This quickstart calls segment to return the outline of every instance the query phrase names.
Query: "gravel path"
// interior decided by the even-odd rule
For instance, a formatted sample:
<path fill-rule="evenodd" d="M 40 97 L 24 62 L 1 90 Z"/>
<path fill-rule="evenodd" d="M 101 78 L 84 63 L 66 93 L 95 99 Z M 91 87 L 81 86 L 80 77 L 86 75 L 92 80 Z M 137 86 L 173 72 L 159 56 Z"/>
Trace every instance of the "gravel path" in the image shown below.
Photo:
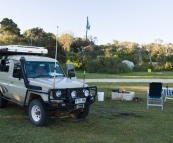
<path fill-rule="evenodd" d="M 152 82 L 156 82 L 169 83 L 173 83 L 173 79 L 85 79 L 85 83 L 92 82 L 148 82 L 148 83 Z M 75 79 L 82 82 L 83 82 L 83 79 Z"/>

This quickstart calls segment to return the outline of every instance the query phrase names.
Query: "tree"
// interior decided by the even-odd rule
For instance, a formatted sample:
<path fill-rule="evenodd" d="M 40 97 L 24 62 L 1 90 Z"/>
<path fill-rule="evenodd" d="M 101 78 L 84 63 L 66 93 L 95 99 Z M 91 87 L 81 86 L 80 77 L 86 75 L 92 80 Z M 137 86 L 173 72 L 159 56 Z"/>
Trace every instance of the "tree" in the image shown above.
<path fill-rule="evenodd" d="M 154 52 L 154 47 L 157 46 L 153 43 L 148 43 L 150 44 L 143 44 L 142 47 L 143 50 L 146 51 L 147 54 L 149 59 L 150 64 L 151 66 L 153 61 L 152 58 L 153 60 L 155 55 Z"/>
<path fill-rule="evenodd" d="M 61 43 L 64 50 L 69 52 L 70 50 L 71 44 L 73 43 L 74 39 L 74 38 L 73 34 L 69 34 L 65 33 L 61 35 L 58 39 L 58 40 L 60 43 L 60 45 Z"/>
<path fill-rule="evenodd" d="M 18 24 L 14 23 L 12 19 L 5 18 L 0 22 L 1 26 L 0 29 L 0 33 L 3 35 L 15 35 L 20 36 L 20 30 L 17 25 Z"/>
<path fill-rule="evenodd" d="M 97 37 L 94 37 L 91 35 L 87 37 L 86 47 L 88 45 L 93 45 L 98 41 Z"/>
<path fill-rule="evenodd" d="M 43 29 L 38 27 L 30 29 L 29 29 L 25 31 L 24 30 L 23 36 L 28 40 L 28 44 L 38 46 L 44 45 L 42 43 L 42 38 L 47 36 Z"/>
<path fill-rule="evenodd" d="M 138 45 L 135 46 L 138 54 L 139 60 L 139 65 L 142 65 L 142 60 L 141 49 L 142 51 L 141 46 L 136 46 Z"/>
<path fill-rule="evenodd" d="M 76 53 L 80 51 L 81 49 L 82 51 L 82 47 L 85 47 L 86 41 L 86 39 L 83 39 L 79 37 L 75 37 L 77 38 L 74 38 L 72 43 L 71 46 L 70 46 L 74 53 L 75 52 Z"/>
<path fill-rule="evenodd" d="M 140 49 L 138 49 L 139 45 L 138 43 L 125 41 L 123 42 L 119 42 L 115 40 L 112 42 L 114 42 L 114 46 L 117 52 L 116 51 L 116 56 L 117 54 L 119 58 L 120 57 L 123 60 L 128 60 L 134 62 L 135 64 L 138 63 L 139 60 L 139 63 L 142 63 L 142 57 Z"/>

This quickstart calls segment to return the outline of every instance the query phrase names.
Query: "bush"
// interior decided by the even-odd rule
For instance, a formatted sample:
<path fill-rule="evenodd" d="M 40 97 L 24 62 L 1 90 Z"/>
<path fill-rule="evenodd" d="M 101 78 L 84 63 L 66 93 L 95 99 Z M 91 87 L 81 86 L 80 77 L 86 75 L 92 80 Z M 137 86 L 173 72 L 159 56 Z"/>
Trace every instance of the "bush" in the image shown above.
<path fill-rule="evenodd" d="M 135 68 L 134 66 L 133 71 L 138 72 L 147 72 L 149 68 L 150 69 L 153 69 L 153 66 L 149 65 L 151 64 L 144 63 L 141 65 L 135 65 Z"/>
<path fill-rule="evenodd" d="M 91 60 L 93 61 L 89 61 L 86 66 L 86 68 L 89 73 L 93 73 L 97 72 L 98 69 L 101 69 L 101 65 L 100 65 L 98 60 Z"/>
<path fill-rule="evenodd" d="M 69 63 L 73 63 L 76 69 L 78 69 L 82 66 L 81 65 L 80 61 L 76 60 L 77 61 L 73 61 L 67 60 L 66 65 Z"/>
<path fill-rule="evenodd" d="M 164 69 L 168 71 L 172 70 L 173 68 L 172 63 L 170 62 L 166 62 L 164 66 Z"/>
<path fill-rule="evenodd" d="M 94 73 L 107 73 L 114 74 L 123 73 L 132 72 L 132 68 L 131 70 L 125 63 L 122 63 L 120 59 L 115 57 L 98 57 L 98 59 L 90 61 L 87 64 L 87 68 L 86 66 L 87 72 Z"/>
<path fill-rule="evenodd" d="M 119 63 L 118 65 L 119 73 L 127 73 L 132 72 L 132 69 L 131 68 L 126 65 L 128 64 L 123 63 Z"/>
<path fill-rule="evenodd" d="M 160 64 L 156 66 L 155 66 L 153 70 L 156 71 L 173 71 L 173 63 L 171 62 L 167 62 L 164 64 Z"/>
<path fill-rule="evenodd" d="M 153 70 L 156 71 L 163 71 L 164 69 L 165 68 L 161 65 L 156 65 L 158 66 L 155 66 Z"/>

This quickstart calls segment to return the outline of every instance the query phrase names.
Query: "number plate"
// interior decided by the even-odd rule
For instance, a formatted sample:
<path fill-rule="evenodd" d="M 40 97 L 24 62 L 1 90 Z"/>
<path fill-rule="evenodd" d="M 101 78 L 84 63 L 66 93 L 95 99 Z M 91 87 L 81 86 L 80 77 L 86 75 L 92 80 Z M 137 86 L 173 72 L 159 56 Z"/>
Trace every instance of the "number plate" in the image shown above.
<path fill-rule="evenodd" d="M 75 104 L 84 103 L 86 102 L 86 98 L 78 98 L 80 99 L 75 99 Z"/>

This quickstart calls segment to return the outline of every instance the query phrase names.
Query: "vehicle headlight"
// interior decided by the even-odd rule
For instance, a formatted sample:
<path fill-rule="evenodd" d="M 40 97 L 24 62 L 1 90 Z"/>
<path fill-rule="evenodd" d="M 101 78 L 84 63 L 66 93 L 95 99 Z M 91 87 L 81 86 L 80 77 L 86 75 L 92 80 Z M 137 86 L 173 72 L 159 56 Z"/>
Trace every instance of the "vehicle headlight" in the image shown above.
<path fill-rule="evenodd" d="M 87 98 L 90 94 L 89 90 L 84 90 L 84 94 Z"/>
<path fill-rule="evenodd" d="M 74 98 L 78 95 L 77 94 L 76 91 L 72 91 L 71 93 L 71 97 Z"/>
<path fill-rule="evenodd" d="M 56 91 L 56 97 L 60 97 L 62 93 L 60 92 L 62 91 Z"/>

